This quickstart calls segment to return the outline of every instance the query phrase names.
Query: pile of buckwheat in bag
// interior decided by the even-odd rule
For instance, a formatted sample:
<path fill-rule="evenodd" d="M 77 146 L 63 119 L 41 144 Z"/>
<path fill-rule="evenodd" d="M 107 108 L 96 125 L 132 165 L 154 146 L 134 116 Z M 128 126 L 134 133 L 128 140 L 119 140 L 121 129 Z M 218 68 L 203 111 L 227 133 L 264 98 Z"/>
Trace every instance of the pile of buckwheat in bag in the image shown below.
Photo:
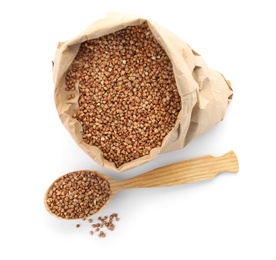
<path fill-rule="evenodd" d="M 66 88 L 69 100 L 75 97 L 76 86 L 78 86 L 79 96 L 78 102 L 79 110 L 71 116 L 78 120 L 82 127 L 82 135 L 84 142 L 101 150 L 105 159 L 114 163 L 117 168 L 125 163 L 146 155 L 150 153 L 151 149 L 161 146 L 162 141 L 174 126 L 181 107 L 181 101 L 177 88 L 171 63 L 167 55 L 152 34 L 146 22 L 135 26 L 129 26 L 117 32 L 83 42 L 80 47 L 79 51 L 66 75 Z"/>

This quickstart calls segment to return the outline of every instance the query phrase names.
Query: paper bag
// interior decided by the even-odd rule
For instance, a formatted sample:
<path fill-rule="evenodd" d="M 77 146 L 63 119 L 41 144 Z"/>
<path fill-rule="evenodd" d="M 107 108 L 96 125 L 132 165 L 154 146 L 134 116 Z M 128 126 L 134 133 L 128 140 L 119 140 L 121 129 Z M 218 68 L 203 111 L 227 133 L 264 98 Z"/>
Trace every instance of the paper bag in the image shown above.
<path fill-rule="evenodd" d="M 55 90 L 54 94 L 56 107 L 61 121 L 77 144 L 95 161 L 100 165 L 110 170 L 121 172 L 128 170 L 148 162 L 153 159 L 159 154 L 183 148 L 195 138 L 219 122 L 224 118 L 227 108 L 232 98 L 233 92 L 229 81 L 220 73 L 207 67 L 202 57 L 187 44 L 176 36 L 153 21 L 149 19 L 138 16 L 122 14 L 110 14 L 105 18 L 96 22 L 74 38 L 59 45 L 55 56 L 53 70 L 53 78 L 55 86 Z M 76 98 L 68 100 L 65 83 L 65 75 L 78 52 L 80 44 L 88 40 L 97 38 L 112 33 L 130 26 L 141 24 L 146 21 L 153 35 L 166 52 L 173 66 L 173 70 L 177 86 L 181 100 L 182 108 L 174 127 L 164 138 L 161 146 L 152 149 L 149 154 L 124 164 L 117 168 L 114 164 L 105 159 L 102 152 L 98 147 L 89 145 L 82 140 L 82 128 L 80 123 L 72 117 L 73 112 L 78 111 L 78 92 L 76 89 Z"/>

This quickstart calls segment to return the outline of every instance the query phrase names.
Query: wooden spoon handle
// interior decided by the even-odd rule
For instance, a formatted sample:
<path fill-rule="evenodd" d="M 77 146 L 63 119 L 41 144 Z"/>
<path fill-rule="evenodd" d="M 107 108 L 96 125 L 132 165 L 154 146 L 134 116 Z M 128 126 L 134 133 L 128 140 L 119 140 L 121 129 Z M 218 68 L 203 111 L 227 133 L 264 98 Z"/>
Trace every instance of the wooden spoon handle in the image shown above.
<path fill-rule="evenodd" d="M 166 166 L 164 166 L 126 180 L 118 181 L 116 184 L 117 191 L 124 189 L 135 188 L 160 187 L 176 185 L 181 184 L 198 181 L 210 179 L 214 177 L 218 174 L 222 172 L 238 172 L 239 165 L 238 164 L 238 159 L 233 151 L 229 151 L 229 152 L 220 157 L 206 156 L 171 164 Z"/>

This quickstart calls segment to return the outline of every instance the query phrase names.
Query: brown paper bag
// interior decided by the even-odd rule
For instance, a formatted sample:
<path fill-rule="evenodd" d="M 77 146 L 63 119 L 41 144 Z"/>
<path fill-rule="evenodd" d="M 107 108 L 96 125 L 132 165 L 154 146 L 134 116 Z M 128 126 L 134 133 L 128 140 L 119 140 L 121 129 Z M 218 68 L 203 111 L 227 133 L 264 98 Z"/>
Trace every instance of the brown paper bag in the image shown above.
<path fill-rule="evenodd" d="M 76 37 L 66 42 L 60 44 L 56 52 L 53 70 L 53 77 L 55 85 L 55 101 L 57 110 L 61 121 L 75 141 L 88 155 L 100 165 L 108 169 L 119 172 L 128 170 L 143 164 L 155 158 L 158 154 L 167 152 L 185 147 L 188 143 L 224 118 L 226 110 L 232 98 L 233 92 L 229 81 L 225 80 L 222 74 L 207 67 L 202 57 L 187 44 L 173 34 L 149 19 L 137 16 L 122 14 L 110 14 L 105 18 L 96 22 Z M 86 144 L 82 139 L 82 128 L 79 122 L 72 118 L 73 111 L 78 111 L 78 91 L 75 98 L 68 100 L 65 88 L 65 76 L 79 49 L 81 43 L 90 39 L 94 39 L 104 35 L 112 33 L 130 26 L 141 24 L 146 21 L 154 36 L 166 52 L 172 63 L 176 82 L 179 93 L 181 97 L 182 107 L 177 120 L 175 126 L 163 140 L 161 147 L 157 147 L 152 149 L 149 155 L 144 156 L 124 164 L 117 169 L 113 163 L 106 160 L 99 148 Z"/>

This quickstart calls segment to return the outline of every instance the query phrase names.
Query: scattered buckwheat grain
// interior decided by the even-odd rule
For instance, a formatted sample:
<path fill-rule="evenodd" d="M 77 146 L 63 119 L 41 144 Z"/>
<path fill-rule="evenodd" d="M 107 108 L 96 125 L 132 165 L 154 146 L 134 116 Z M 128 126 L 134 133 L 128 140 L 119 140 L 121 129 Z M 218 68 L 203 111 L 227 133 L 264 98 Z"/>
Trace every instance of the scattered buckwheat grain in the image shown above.
<path fill-rule="evenodd" d="M 90 229 L 93 228 L 93 230 L 90 230 L 89 233 L 91 235 L 95 234 L 93 233 L 98 233 L 98 237 L 106 237 L 106 232 L 104 232 L 104 229 L 106 229 L 110 231 L 112 231 L 115 229 L 115 225 L 113 222 L 114 217 L 116 221 L 119 221 L 119 218 L 117 213 L 112 213 L 111 215 L 107 216 L 99 216 L 97 220 L 100 222 L 95 223 L 90 225 Z M 87 219 L 88 223 L 90 223 L 94 220 L 91 219 Z M 80 227 L 79 223 L 78 225 L 77 223 L 77 227 Z"/>

